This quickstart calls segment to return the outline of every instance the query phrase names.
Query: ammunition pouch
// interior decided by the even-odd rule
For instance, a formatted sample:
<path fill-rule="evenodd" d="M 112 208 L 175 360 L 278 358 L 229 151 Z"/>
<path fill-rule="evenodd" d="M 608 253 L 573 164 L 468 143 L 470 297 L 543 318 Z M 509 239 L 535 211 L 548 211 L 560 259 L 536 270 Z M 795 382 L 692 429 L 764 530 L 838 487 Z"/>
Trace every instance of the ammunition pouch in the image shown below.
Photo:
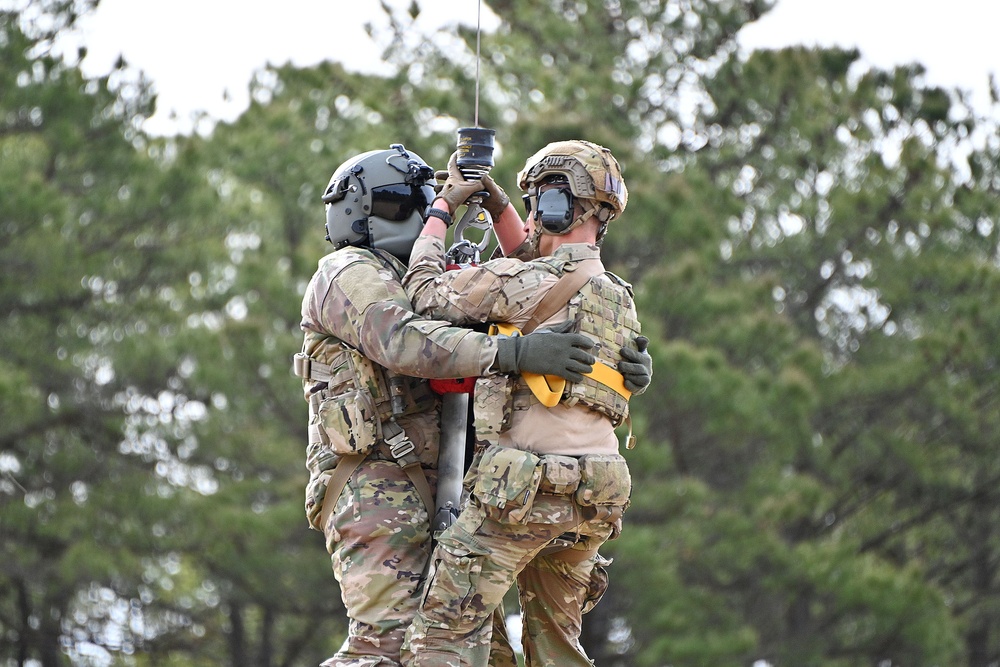
<path fill-rule="evenodd" d="M 608 507 L 624 507 L 628 506 L 631 489 L 631 479 L 626 460 L 617 453 L 607 455 L 587 455 L 580 458 L 580 483 L 575 493 L 575 499 L 581 506 Z"/>
<path fill-rule="evenodd" d="M 580 473 L 579 459 L 575 457 L 554 455 L 546 455 L 541 457 L 542 473 L 542 479 L 539 490 L 542 493 L 556 495 L 571 495 L 578 489 L 581 478 Z"/>
<path fill-rule="evenodd" d="M 329 449 L 336 454 L 343 455 L 369 454 L 380 439 L 380 420 L 370 393 L 364 390 L 352 389 L 345 393 L 322 400 L 317 410 L 319 424 L 328 440 Z"/>
<path fill-rule="evenodd" d="M 493 445 L 486 448 L 479 453 L 467 477 L 473 494 L 484 505 L 494 509 L 491 514 L 495 519 L 507 523 L 526 524 L 537 494 L 570 496 L 582 508 L 585 519 L 615 523 L 629 504 L 631 479 L 626 460 L 619 455 L 587 455 L 580 457 L 553 455 L 538 456 L 532 452 Z"/>
<path fill-rule="evenodd" d="M 486 448 L 479 460 L 472 493 L 483 505 L 492 508 L 491 516 L 504 523 L 525 524 L 529 514 L 542 477 L 542 469 L 540 465 L 540 457 L 528 451 L 496 446 Z"/>

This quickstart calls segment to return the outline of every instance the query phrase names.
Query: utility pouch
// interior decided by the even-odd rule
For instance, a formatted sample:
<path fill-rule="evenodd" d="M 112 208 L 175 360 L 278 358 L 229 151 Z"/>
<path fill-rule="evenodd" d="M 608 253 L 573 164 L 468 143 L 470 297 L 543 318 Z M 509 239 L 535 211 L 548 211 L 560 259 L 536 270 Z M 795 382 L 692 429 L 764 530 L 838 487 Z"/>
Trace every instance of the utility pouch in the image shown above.
<path fill-rule="evenodd" d="M 321 402 L 318 409 L 319 422 L 329 441 L 329 447 L 334 452 L 342 455 L 369 454 L 380 439 L 380 421 L 370 394 L 364 390 L 353 389 L 343 393 L 326 399 Z"/>
<path fill-rule="evenodd" d="M 499 434 L 509 429 L 511 418 L 511 393 L 513 382 L 510 378 L 504 375 L 477 378 L 473 395 L 475 438 L 477 445 L 484 447 L 499 444 Z"/>
<path fill-rule="evenodd" d="M 491 513 L 492 517 L 503 523 L 522 524 L 526 522 L 542 478 L 542 470 L 539 457 L 531 452 L 498 446 L 491 446 L 485 450 L 479 462 L 473 493 L 482 503 L 495 511 Z"/>
<path fill-rule="evenodd" d="M 581 476 L 578 459 L 574 457 L 555 455 L 546 455 L 542 457 L 543 474 L 539 490 L 542 493 L 557 495 L 568 495 L 574 493 L 579 487 Z"/>
<path fill-rule="evenodd" d="M 621 456 L 616 454 L 602 455 L 585 455 L 579 459 L 580 471 L 580 483 L 575 495 L 576 501 L 583 506 L 627 506 L 631 490 L 631 479 L 626 460 Z"/>

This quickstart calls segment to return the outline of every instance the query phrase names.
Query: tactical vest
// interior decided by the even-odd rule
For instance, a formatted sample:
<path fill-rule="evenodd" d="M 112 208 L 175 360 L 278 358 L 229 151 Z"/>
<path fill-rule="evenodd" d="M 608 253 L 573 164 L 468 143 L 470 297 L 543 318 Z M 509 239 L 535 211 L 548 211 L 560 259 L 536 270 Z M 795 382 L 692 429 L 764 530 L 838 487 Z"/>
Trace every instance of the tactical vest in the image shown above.
<path fill-rule="evenodd" d="M 369 401 L 380 422 L 392 417 L 422 412 L 433 407 L 435 397 L 426 380 L 397 374 L 371 361 L 345 342 L 333 336 L 307 330 L 301 354 L 295 356 L 295 373 L 302 378 L 307 400 L 312 400 L 313 395 L 322 391 L 324 397 L 332 397 L 358 391 L 363 401 Z M 332 278 L 355 262 L 377 260 L 400 280 L 406 268 L 393 258 L 382 253 L 352 249 L 340 252 Z M 318 391 L 316 386 L 321 383 L 327 384 Z"/>
<path fill-rule="evenodd" d="M 596 344 L 591 352 L 602 362 L 615 370 L 621 358 L 620 353 L 621 348 L 632 343 L 640 333 L 640 322 L 636 319 L 631 285 L 615 275 L 606 271 L 589 280 L 569 301 L 569 319 L 575 323 L 573 331 L 584 334 Z M 608 386 L 590 377 L 585 377 L 583 383 L 567 382 L 560 402 L 569 406 L 580 404 L 606 415 L 616 427 L 629 415 L 628 399 Z M 554 274 L 561 277 L 565 272 L 566 260 L 546 257 L 535 261 L 549 267 Z M 523 399 L 525 386 L 522 381 L 515 393 L 515 401 Z"/>
<path fill-rule="evenodd" d="M 316 488 L 307 494 L 307 514 L 313 527 L 322 530 L 320 516 L 330 471 L 334 470 L 344 457 L 355 459 L 371 455 L 389 455 L 410 473 L 409 468 L 419 469 L 419 460 L 413 453 L 413 445 L 391 418 L 426 412 L 435 406 L 437 399 L 426 380 L 397 374 L 373 362 L 351 346 L 334 336 L 307 329 L 301 352 L 293 357 L 293 368 L 296 375 L 302 378 L 304 395 L 309 404 L 309 438 L 306 464 Z M 342 265 L 335 268 L 335 273 L 356 261 L 369 261 L 373 255 L 398 276 L 402 270 L 386 259 L 374 254 L 360 257 L 345 253 Z"/>

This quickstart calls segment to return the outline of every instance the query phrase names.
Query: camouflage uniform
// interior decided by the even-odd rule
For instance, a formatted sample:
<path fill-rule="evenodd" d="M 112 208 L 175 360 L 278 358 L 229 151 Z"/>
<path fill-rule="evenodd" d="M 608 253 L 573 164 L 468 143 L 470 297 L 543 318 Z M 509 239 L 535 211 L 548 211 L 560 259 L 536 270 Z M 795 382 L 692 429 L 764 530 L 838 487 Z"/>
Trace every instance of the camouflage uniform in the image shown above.
<path fill-rule="evenodd" d="M 310 408 L 310 435 L 306 461 L 310 475 L 305 504 L 310 526 L 323 532 L 350 621 L 349 636 L 339 653 L 323 664 L 329 667 L 397 666 L 403 635 L 418 607 L 417 593 L 430 551 L 429 511 L 404 464 L 420 470 L 433 490 L 437 463 L 439 400 L 430 392 L 426 381 L 407 376 L 461 377 L 485 375 L 497 352 L 493 337 L 415 316 L 399 281 L 405 267 L 386 252 L 348 247 L 323 257 L 307 289 L 302 306 L 303 351 L 297 358 Z M 363 459 L 338 496 L 326 499 L 334 504 L 323 513 L 324 498 L 334 469 L 345 455 Z M 397 433 L 396 425 L 415 447 L 409 454 L 386 443 L 389 432 Z M 498 657 L 497 665 L 514 665 L 512 655 Z"/>
<path fill-rule="evenodd" d="M 528 667 L 567 667 L 592 665 L 579 643 L 582 615 L 596 604 L 607 587 L 606 559 L 597 554 L 600 546 L 619 531 L 621 514 L 628 502 L 632 483 L 613 428 L 627 415 L 627 405 L 599 397 L 600 387 L 569 383 L 560 403 L 548 409 L 514 380 L 480 379 L 476 390 L 477 455 L 465 483 L 472 497 L 455 524 L 440 536 L 420 609 L 403 648 L 403 663 L 412 667 L 485 666 L 491 633 L 489 617 L 516 580 L 524 619 L 523 643 Z M 497 258 L 477 267 L 445 272 L 442 241 L 422 235 L 414 246 L 409 269 L 403 283 L 418 312 L 459 323 L 506 322 L 520 327 L 530 320 L 541 300 L 563 274 L 599 257 L 598 247 L 585 244 L 563 244 L 550 256 L 526 262 Z M 570 319 L 597 343 L 599 359 L 613 366 L 621 347 L 638 334 L 639 327 L 628 284 L 607 272 L 598 274 L 543 326 Z"/>

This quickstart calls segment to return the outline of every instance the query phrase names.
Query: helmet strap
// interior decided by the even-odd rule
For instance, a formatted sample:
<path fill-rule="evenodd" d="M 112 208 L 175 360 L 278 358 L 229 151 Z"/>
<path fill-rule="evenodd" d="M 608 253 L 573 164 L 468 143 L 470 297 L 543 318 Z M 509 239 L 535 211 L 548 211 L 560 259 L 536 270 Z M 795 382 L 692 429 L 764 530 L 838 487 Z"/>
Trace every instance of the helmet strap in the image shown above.
<path fill-rule="evenodd" d="M 580 225 L 586 220 L 593 216 L 603 223 L 602 227 L 606 228 L 606 223 L 601 216 L 601 211 L 605 208 L 598 202 L 594 201 L 594 204 L 588 208 L 584 208 L 583 212 L 578 216 L 574 220 L 566 229 L 563 234 L 567 233 Z M 577 200 L 582 202 L 588 200 Z"/>

